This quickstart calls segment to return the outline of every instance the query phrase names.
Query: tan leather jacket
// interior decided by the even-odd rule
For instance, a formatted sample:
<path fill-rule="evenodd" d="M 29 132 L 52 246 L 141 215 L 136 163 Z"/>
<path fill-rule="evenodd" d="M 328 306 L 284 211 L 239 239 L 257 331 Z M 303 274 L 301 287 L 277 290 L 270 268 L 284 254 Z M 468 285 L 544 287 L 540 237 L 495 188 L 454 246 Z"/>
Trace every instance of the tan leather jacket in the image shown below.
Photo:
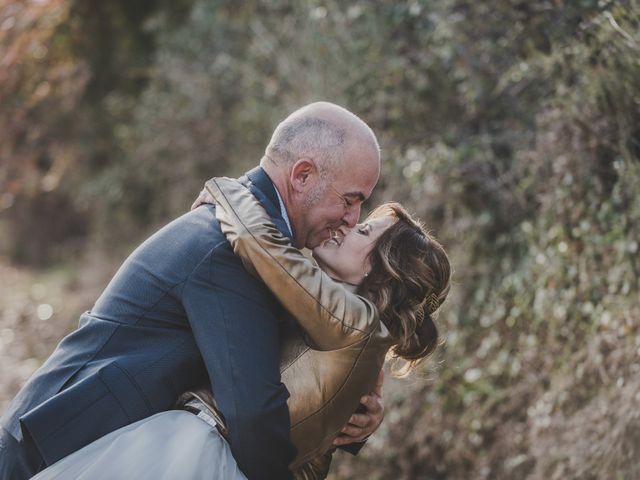
<path fill-rule="evenodd" d="M 335 282 L 312 261 L 291 245 L 290 240 L 279 232 L 264 209 L 246 187 L 236 180 L 224 178 L 215 178 L 206 183 L 206 188 L 216 201 L 216 214 L 222 229 L 234 250 L 249 270 L 257 273 L 289 312 L 295 317 L 306 335 L 306 343 L 301 342 L 299 337 L 284 338 L 281 366 L 282 380 L 290 392 L 289 407 L 291 423 L 291 439 L 299 452 L 292 465 L 293 469 L 327 451 L 335 438 L 358 406 L 361 396 L 371 391 L 392 340 L 387 328 L 380 321 L 376 309 L 372 303 L 348 290 L 345 285 Z"/>

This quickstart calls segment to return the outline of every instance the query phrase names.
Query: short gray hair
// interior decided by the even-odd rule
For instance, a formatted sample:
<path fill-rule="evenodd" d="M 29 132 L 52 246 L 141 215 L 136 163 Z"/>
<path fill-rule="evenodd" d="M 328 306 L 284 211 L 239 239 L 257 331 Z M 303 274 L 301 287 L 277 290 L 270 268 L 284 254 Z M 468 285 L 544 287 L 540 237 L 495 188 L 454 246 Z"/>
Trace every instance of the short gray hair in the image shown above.
<path fill-rule="evenodd" d="M 344 155 L 347 134 L 346 129 L 328 121 L 316 117 L 302 116 L 285 120 L 276 128 L 265 151 L 266 155 L 273 160 L 281 160 L 290 164 L 295 163 L 299 158 L 308 157 L 315 161 L 321 177 L 326 177 Z"/>

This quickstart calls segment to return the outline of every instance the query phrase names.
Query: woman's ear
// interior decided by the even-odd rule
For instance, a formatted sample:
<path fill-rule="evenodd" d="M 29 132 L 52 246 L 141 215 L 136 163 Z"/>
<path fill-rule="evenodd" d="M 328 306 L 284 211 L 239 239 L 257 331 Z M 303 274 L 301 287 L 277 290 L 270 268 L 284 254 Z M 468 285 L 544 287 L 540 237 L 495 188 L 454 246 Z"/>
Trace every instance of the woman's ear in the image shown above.
<path fill-rule="evenodd" d="M 296 192 L 302 192 L 307 191 L 310 187 L 314 185 L 318 177 L 318 172 L 315 164 L 311 158 L 306 157 L 302 157 L 294 164 L 291 170 L 290 180 L 293 187 Z"/>
<path fill-rule="evenodd" d="M 372 267 L 369 255 L 368 254 L 365 258 L 363 266 L 363 275 L 361 279 L 360 278 L 361 281 L 368 277 L 372 269 Z"/>

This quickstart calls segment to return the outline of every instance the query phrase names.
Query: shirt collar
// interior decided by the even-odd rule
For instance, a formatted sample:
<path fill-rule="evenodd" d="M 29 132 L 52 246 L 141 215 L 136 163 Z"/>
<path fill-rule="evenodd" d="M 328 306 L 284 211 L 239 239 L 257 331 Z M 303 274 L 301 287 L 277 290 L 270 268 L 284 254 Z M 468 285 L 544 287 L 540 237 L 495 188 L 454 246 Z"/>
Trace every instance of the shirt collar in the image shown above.
<path fill-rule="evenodd" d="M 291 235 L 292 237 L 292 230 L 290 222 L 284 203 L 280 194 L 274 184 L 274 187 L 279 203 L 282 216 L 288 228 Z"/>

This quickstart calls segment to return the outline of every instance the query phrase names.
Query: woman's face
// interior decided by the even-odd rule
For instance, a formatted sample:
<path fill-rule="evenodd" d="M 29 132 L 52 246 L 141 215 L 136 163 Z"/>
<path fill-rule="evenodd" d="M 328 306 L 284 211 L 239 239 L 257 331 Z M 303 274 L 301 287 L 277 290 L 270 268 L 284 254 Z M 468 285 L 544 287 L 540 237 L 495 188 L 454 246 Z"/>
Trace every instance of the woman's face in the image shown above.
<path fill-rule="evenodd" d="M 341 227 L 338 231 L 337 237 L 329 239 L 313 250 L 313 255 L 320 267 L 334 279 L 351 284 L 359 284 L 370 269 L 368 255 L 376 241 L 397 219 L 392 215 L 378 217 L 357 225 L 353 228 Z"/>

